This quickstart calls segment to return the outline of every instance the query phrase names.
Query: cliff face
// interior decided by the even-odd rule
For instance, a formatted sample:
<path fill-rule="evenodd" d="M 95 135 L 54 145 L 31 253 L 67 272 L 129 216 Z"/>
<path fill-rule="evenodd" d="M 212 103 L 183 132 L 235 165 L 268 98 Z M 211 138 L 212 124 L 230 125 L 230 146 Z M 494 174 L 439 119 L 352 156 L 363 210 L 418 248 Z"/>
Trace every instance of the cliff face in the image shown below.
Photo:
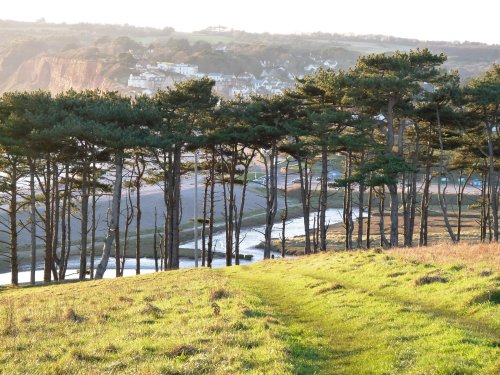
<path fill-rule="evenodd" d="M 59 57 L 44 55 L 39 55 L 30 59 L 23 61 L 12 74 L 0 81 L 0 92 L 20 90 L 18 91 L 42 89 L 57 93 L 72 89 L 76 90 L 95 89 L 124 91 L 125 87 L 117 82 L 116 83 L 115 78 L 124 69 L 120 64 L 78 59 L 65 57 Z"/>

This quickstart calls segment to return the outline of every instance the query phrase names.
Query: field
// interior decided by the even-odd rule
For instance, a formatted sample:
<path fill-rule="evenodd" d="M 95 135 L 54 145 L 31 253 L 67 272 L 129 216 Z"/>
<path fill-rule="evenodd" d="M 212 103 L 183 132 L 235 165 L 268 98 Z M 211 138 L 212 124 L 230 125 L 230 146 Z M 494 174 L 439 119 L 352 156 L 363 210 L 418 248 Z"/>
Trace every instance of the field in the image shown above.
<path fill-rule="evenodd" d="M 500 370 L 500 249 L 499 245 L 441 246 L 411 250 L 332 252 L 305 257 L 267 261 L 245 266 L 215 270 L 201 269 L 160 273 L 120 279 L 61 284 L 42 287 L 0 288 L 0 374 L 60 373 L 226 374 L 230 373 L 255 374 L 371 373 L 378 374 L 497 374 Z"/>

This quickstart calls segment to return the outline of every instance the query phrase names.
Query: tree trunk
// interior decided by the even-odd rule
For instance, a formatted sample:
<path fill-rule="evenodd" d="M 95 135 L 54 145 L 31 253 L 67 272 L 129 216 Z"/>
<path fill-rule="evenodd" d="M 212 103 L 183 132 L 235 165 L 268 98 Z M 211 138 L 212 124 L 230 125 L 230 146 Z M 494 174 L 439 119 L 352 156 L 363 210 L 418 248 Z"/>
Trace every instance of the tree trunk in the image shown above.
<path fill-rule="evenodd" d="M 226 266 L 232 266 L 232 257 L 234 242 L 234 220 L 235 202 L 234 187 L 236 156 L 235 146 L 230 146 L 232 147 L 230 159 L 229 161 L 224 161 L 224 157 L 221 158 L 224 164 L 222 178 L 224 198 L 224 214 L 226 226 L 226 234 L 225 238 L 226 248 Z M 226 167 L 229 174 L 229 188 L 225 177 L 224 170 Z"/>
<path fill-rule="evenodd" d="M 137 174 L 135 182 L 136 194 L 136 274 L 140 274 L 141 245 L 141 221 L 142 217 L 141 202 L 141 184 L 145 169 L 145 165 L 144 160 L 142 156 L 136 155 L 136 164 Z"/>
<path fill-rule="evenodd" d="M 37 242 L 36 229 L 37 225 L 36 212 L 36 203 L 35 180 L 35 161 L 31 158 L 29 162 L 30 172 L 30 210 L 31 232 L 31 267 L 30 284 L 35 286 L 36 276 L 36 250 Z"/>
<path fill-rule="evenodd" d="M 286 222 L 288 218 L 288 178 L 289 165 L 289 161 L 287 160 L 285 171 L 285 176 L 284 199 L 284 209 L 282 212 L 281 217 L 282 223 L 281 246 L 281 254 L 282 258 L 285 258 L 286 252 Z"/>
<path fill-rule="evenodd" d="M 263 154 L 264 162 L 266 170 L 266 214 L 264 236 L 264 259 L 268 259 L 271 258 L 272 239 L 272 231 L 277 210 L 277 148 L 275 144 L 271 148 L 269 155 L 269 160 L 267 160 L 267 155 Z"/>
<path fill-rule="evenodd" d="M 397 247 L 398 245 L 399 218 L 398 214 L 399 206 L 399 198 L 397 190 L 397 174 L 393 173 L 389 176 L 395 181 L 393 183 L 387 184 L 390 198 L 390 217 L 391 221 L 390 228 L 390 247 Z M 390 98 L 388 103 L 387 120 L 387 133 L 386 154 L 391 157 L 394 153 L 393 150 L 395 137 L 394 132 L 394 118 L 393 109 L 396 103 L 395 98 Z M 398 152 L 402 152 L 402 135 L 398 141 Z M 400 134 L 401 132 L 401 125 L 400 127 Z"/>
<path fill-rule="evenodd" d="M 122 187 L 120 187 L 120 198 L 117 203 L 117 208 L 118 214 L 116 218 L 114 232 L 114 238 L 115 236 L 114 242 L 115 264 L 115 276 L 120 278 L 121 274 L 121 262 L 120 249 L 121 251 L 120 244 L 120 230 L 121 208 L 121 203 Z"/>
<path fill-rule="evenodd" d="M 318 232 L 317 230 L 319 222 L 318 212 L 317 212 L 313 214 L 313 218 L 312 235 L 312 251 L 313 253 L 317 253 L 318 251 L 318 244 L 319 246 L 318 239 Z"/>
<path fill-rule="evenodd" d="M 498 201 L 497 180 L 498 180 L 495 169 L 495 158 L 493 136 L 493 124 L 487 124 L 486 128 L 487 130 L 488 148 L 489 170 L 488 182 L 490 191 L 491 212 L 493 221 L 493 240 L 498 243 L 499 240 L 499 230 L 498 207 Z"/>
<path fill-rule="evenodd" d="M 413 246 L 413 240 L 415 224 L 416 213 L 417 199 L 417 170 L 415 169 L 411 175 L 411 181 L 410 204 L 410 209 L 409 220 L 408 225 L 407 240 L 405 245 L 410 247 Z"/>
<path fill-rule="evenodd" d="M 85 165 L 82 174 L 82 187 L 81 194 L 82 192 L 81 211 L 81 234 L 80 257 L 80 262 L 79 279 L 83 281 L 86 277 L 87 265 L 87 249 L 88 227 L 88 211 L 89 197 L 88 174 L 88 170 L 87 165 Z"/>
<path fill-rule="evenodd" d="M 155 216 L 154 223 L 154 228 L 153 247 L 154 254 L 155 268 L 155 272 L 158 272 L 159 270 L 158 258 L 157 243 L 158 226 L 157 223 L 157 209 L 155 206 L 155 211 L 154 218 Z"/>
<path fill-rule="evenodd" d="M 446 184 L 443 192 L 441 186 L 441 180 L 444 174 L 444 152 L 443 139 L 440 118 L 438 105 L 436 105 L 436 112 L 438 132 L 438 136 L 440 148 L 440 153 L 439 162 L 438 169 L 439 167 L 438 180 L 438 196 L 441 209 L 442 209 L 444 222 L 451 239 L 455 244 L 456 240 L 456 237 L 449 221 L 449 217 L 447 208 L 446 195 Z"/>
<path fill-rule="evenodd" d="M 167 230 L 165 244 L 165 248 L 167 260 L 167 265 L 166 269 L 171 270 L 179 268 L 179 232 L 180 210 L 180 194 L 181 172 L 180 168 L 181 160 L 181 146 L 175 145 L 173 151 L 169 153 L 168 189 L 167 222 Z"/>
<path fill-rule="evenodd" d="M 214 210 L 215 200 L 215 161 L 216 156 L 215 151 L 215 147 L 212 147 L 212 160 L 210 170 L 210 204 L 209 211 L 210 209 L 209 225 L 209 229 L 207 245 L 207 267 L 212 267 L 213 251 L 213 244 L 214 222 L 214 218 L 215 214 Z"/>
<path fill-rule="evenodd" d="M 50 156 L 47 156 L 46 165 L 45 189 L 43 190 L 45 201 L 45 253 L 44 276 L 44 282 L 46 283 L 51 281 L 52 277 L 53 260 L 52 255 L 53 255 L 52 248 L 52 233 L 50 223 L 51 225 L 51 180 L 52 176 L 51 169 L 51 163 Z"/>
<path fill-rule="evenodd" d="M 223 169 L 222 174 L 222 179 L 223 197 L 224 209 L 225 231 L 225 256 L 226 266 L 231 266 L 232 256 L 231 258 L 233 237 L 232 234 L 232 219 L 233 209 L 229 210 L 228 203 L 228 192 L 227 183 L 224 171 Z"/>
<path fill-rule="evenodd" d="M 10 192 L 9 216 L 10 226 L 10 247 L 11 269 L 11 281 L 12 285 L 18 285 L 18 246 L 17 215 L 18 208 L 17 205 L 17 185 L 18 177 L 17 160 L 13 160 L 11 171 Z"/>
<path fill-rule="evenodd" d="M 170 179 L 171 151 L 168 152 L 164 151 L 162 153 L 162 161 L 157 155 L 157 160 L 162 169 L 163 173 L 163 193 L 165 209 L 163 227 L 163 235 L 160 235 L 160 246 L 161 270 L 167 270 L 168 264 L 167 243 L 168 239 L 170 216 L 170 208 L 169 206 L 171 190 L 170 187 Z"/>
<path fill-rule="evenodd" d="M 165 236 L 161 234 L 159 234 L 160 238 L 160 242 L 159 246 L 160 248 L 160 269 L 161 271 L 165 271 L 166 262 L 165 247 Z"/>
<path fill-rule="evenodd" d="M 96 239 L 96 232 L 97 228 L 96 217 L 96 205 L 97 201 L 96 196 L 96 178 L 97 180 L 96 171 L 96 167 L 95 162 L 93 162 L 92 169 L 92 196 L 91 219 L 91 241 L 90 264 L 90 278 L 94 280 L 95 272 L 95 261 Z"/>
<path fill-rule="evenodd" d="M 238 214 L 235 212 L 236 221 L 235 226 L 235 266 L 240 264 L 239 258 L 240 236 L 242 226 L 246 196 L 246 191 L 248 184 L 248 175 L 251 162 L 255 155 L 255 150 L 253 150 L 250 156 L 244 154 L 245 150 L 243 147 L 240 152 L 244 155 L 244 159 L 243 168 L 244 166 L 243 175 L 243 182 Z"/>
<path fill-rule="evenodd" d="M 111 211 L 111 219 L 109 223 L 102 254 L 101 260 L 97 267 L 95 279 L 102 279 L 108 263 L 111 252 L 111 248 L 115 238 L 115 232 L 118 221 L 119 213 L 119 205 L 121 198 L 122 177 L 123 163 L 123 153 L 119 150 L 115 155 L 115 178 L 113 190 L 113 197 Z M 117 258 L 116 262 L 118 262 Z"/>
<path fill-rule="evenodd" d="M 381 247 L 387 248 L 389 245 L 389 243 L 386 237 L 385 232 L 385 186 L 382 186 L 381 191 L 379 197 L 379 214 L 380 218 L 379 222 L 380 244 Z"/>
<path fill-rule="evenodd" d="M 388 186 L 390 197 L 390 216 L 391 220 L 390 233 L 390 247 L 399 247 L 398 236 L 399 231 L 398 224 L 398 218 L 399 198 L 397 190 L 397 184 L 388 184 Z"/>
<path fill-rule="evenodd" d="M 345 240 L 345 249 L 348 250 L 352 249 L 352 236 L 353 230 L 352 205 L 352 192 L 351 183 L 349 180 L 352 174 L 352 153 L 353 152 L 349 151 L 346 156 L 346 163 L 345 176 L 348 181 L 344 189 L 344 212 Z"/>
<path fill-rule="evenodd" d="M 460 242 L 461 238 L 462 226 L 462 218 L 463 204 L 463 200 L 465 188 L 468 184 L 473 175 L 475 168 L 474 166 L 470 172 L 464 180 L 463 177 L 463 169 L 460 170 L 459 179 L 459 186 L 457 196 L 457 207 L 458 211 L 457 218 L 457 242 Z"/>
<path fill-rule="evenodd" d="M 65 280 L 65 274 L 63 273 L 67 250 L 68 243 L 67 242 L 67 221 L 66 217 L 68 200 L 69 188 L 69 164 L 66 164 L 64 170 L 65 168 L 64 187 L 63 200 L 61 210 L 61 254 L 59 270 L 59 280 Z"/>
<path fill-rule="evenodd" d="M 201 234 L 202 244 L 201 259 L 202 263 L 202 267 L 206 266 L 206 241 L 207 219 L 207 209 L 208 193 L 209 181 L 209 177 L 206 177 L 205 180 L 203 196 L 203 218 Z"/>
<path fill-rule="evenodd" d="M 140 186 L 136 186 L 137 191 L 136 200 L 136 255 L 136 274 L 139 275 L 141 271 L 140 272 L 141 266 L 141 221 L 142 213 L 140 204 Z"/>
<path fill-rule="evenodd" d="M 481 231 L 480 238 L 481 242 L 485 242 L 486 238 L 487 220 L 488 220 L 487 209 L 487 172 L 486 163 L 483 159 L 483 165 L 481 177 L 481 212 L 480 227 Z"/>
<path fill-rule="evenodd" d="M 296 158 L 298 162 L 300 180 L 301 188 L 301 195 L 303 216 L 305 237 L 305 246 L 304 250 L 306 255 L 311 254 L 310 227 L 310 192 L 311 180 L 307 158 L 304 161 L 300 158 Z"/>
<path fill-rule="evenodd" d="M 416 126 L 416 143 L 413 158 L 413 169 L 411 173 L 410 205 L 409 208 L 409 217 L 407 223 L 407 229 L 405 232 L 405 246 L 413 247 L 413 240 L 415 224 L 416 213 L 417 199 L 417 182 L 419 162 L 420 148 L 420 134 L 418 126 Z"/>
<path fill-rule="evenodd" d="M 175 211 L 174 232 L 173 253 L 174 257 L 173 262 L 175 269 L 179 269 L 179 256 L 180 232 L 179 230 L 181 218 L 181 161 L 181 147 L 178 147 L 176 154 L 176 158 L 174 174 L 175 178 Z"/>
<path fill-rule="evenodd" d="M 367 215 L 366 236 L 366 247 L 368 250 L 371 246 L 370 240 L 371 232 L 371 222 L 372 212 L 373 192 L 373 188 L 374 187 L 370 186 L 369 191 L 368 202 Z"/>
<path fill-rule="evenodd" d="M 462 216 L 463 196 L 464 188 L 466 184 L 463 185 L 463 189 L 460 185 L 462 181 L 463 171 L 461 168 L 459 176 L 459 185 L 457 197 L 457 207 L 458 211 L 457 218 L 457 227 L 456 232 L 457 234 L 456 239 L 457 237 L 457 242 L 460 242 L 461 238 L 462 222 Z"/>
<path fill-rule="evenodd" d="M 172 234 L 173 206 L 174 194 L 173 161 L 173 152 L 169 150 L 168 155 L 168 165 L 166 175 L 167 175 L 166 190 L 167 194 L 166 211 L 164 234 L 165 258 L 165 265 L 164 269 L 167 270 L 171 269 L 172 256 L 171 253 Z"/>
<path fill-rule="evenodd" d="M 135 162 L 136 160 L 136 165 L 137 174 L 135 182 L 136 192 L 136 274 L 140 274 L 141 245 L 141 221 L 142 217 L 141 202 L 141 186 L 142 180 L 145 170 L 145 164 L 144 159 L 142 155 L 136 155 Z"/>
<path fill-rule="evenodd" d="M 362 180 L 359 184 L 358 193 L 359 191 L 358 200 L 358 217 L 357 240 L 357 248 L 361 248 L 363 245 L 363 240 L 364 208 L 364 202 L 365 186 Z M 365 156 L 365 151 L 362 149 L 360 163 L 360 168 L 364 168 Z"/>
<path fill-rule="evenodd" d="M 430 194 L 431 172 L 431 166 L 429 156 L 431 155 L 428 153 L 424 178 L 424 184 L 421 203 L 421 210 L 419 246 L 428 246 L 428 213 L 430 201 Z"/>
<path fill-rule="evenodd" d="M 130 226 L 133 220 L 134 214 L 132 202 L 130 188 L 131 190 L 131 186 L 129 183 L 126 200 L 126 211 L 125 222 L 124 239 L 122 249 L 122 260 L 120 272 L 120 276 L 124 276 L 125 263 L 127 258 L 128 241 Z M 137 265 L 136 267 L 136 273 L 137 271 Z"/>
<path fill-rule="evenodd" d="M 319 216 L 319 245 L 320 251 L 326 251 L 326 236 L 327 232 L 326 215 L 327 206 L 328 190 L 328 146 L 323 143 L 321 153 L 321 164 L 322 168 L 321 177 L 320 205 Z"/>
<path fill-rule="evenodd" d="M 59 227 L 60 205 L 59 178 L 59 171 L 58 166 L 56 162 L 54 162 L 53 169 L 53 180 L 52 207 L 51 223 L 52 233 L 52 246 L 51 244 L 53 261 L 52 264 L 52 271 L 54 280 L 59 280 L 58 273 L 56 267 L 56 262 L 60 267 L 60 261 L 57 256 L 57 252 L 59 236 Z"/>
<path fill-rule="evenodd" d="M 64 278 L 66 273 L 71 250 L 71 219 L 72 197 L 73 183 L 70 178 L 69 186 L 68 191 L 69 189 L 67 208 L 67 212 L 66 216 L 67 224 L 66 223 L 67 231 L 67 249 L 66 254 L 62 268 L 61 274 L 62 274 Z"/>

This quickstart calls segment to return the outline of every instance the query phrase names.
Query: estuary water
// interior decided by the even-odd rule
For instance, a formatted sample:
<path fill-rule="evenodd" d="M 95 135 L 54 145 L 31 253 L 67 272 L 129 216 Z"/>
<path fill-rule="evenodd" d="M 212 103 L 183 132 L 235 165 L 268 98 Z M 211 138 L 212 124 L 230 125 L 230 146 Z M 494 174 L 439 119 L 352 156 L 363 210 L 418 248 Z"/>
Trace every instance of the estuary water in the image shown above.
<path fill-rule="evenodd" d="M 257 246 L 264 240 L 264 225 L 242 229 L 240 240 L 240 253 L 243 254 L 253 255 L 251 260 L 240 260 L 241 265 L 252 263 L 263 259 L 263 250 Z M 303 217 L 297 217 L 287 221 L 285 237 L 287 238 L 304 235 L 304 224 Z M 338 223 L 342 221 L 342 209 L 328 209 L 326 212 L 326 222 L 330 224 Z M 76 257 L 69 260 L 67 275 L 66 279 L 77 279 L 78 275 L 77 270 L 79 266 L 79 258 Z M 215 251 L 225 253 L 225 231 L 215 233 L 213 241 L 214 243 Z M 141 258 L 141 274 L 151 273 L 155 271 L 155 264 L 154 259 L 146 258 Z M 127 259 L 125 265 L 124 276 L 130 276 L 135 275 L 135 259 Z M 104 278 L 115 278 L 115 262 L 114 258 L 110 258 L 107 270 L 104 275 Z M 19 273 L 19 283 L 29 283 L 30 279 L 30 273 L 29 269 L 22 269 Z M 180 268 L 194 268 L 194 260 L 187 258 L 180 258 Z M 2 273 L 0 276 L 0 285 L 9 285 L 11 277 L 10 273 Z M 282 228 L 280 223 L 274 224 L 272 235 L 273 238 L 280 238 Z M 221 258 L 214 258 L 212 264 L 213 268 L 225 267 L 225 259 Z M 41 261 L 36 272 L 36 281 L 43 281 L 43 264 Z M 189 248 L 194 249 L 195 245 L 194 240 L 181 244 L 181 248 Z M 310 221 L 312 227 L 315 214 L 311 214 Z M 198 248 L 201 249 L 201 238 L 198 243 Z M 276 258 L 280 257 L 280 253 L 274 253 Z M 100 259 L 96 257 L 96 265 Z"/>

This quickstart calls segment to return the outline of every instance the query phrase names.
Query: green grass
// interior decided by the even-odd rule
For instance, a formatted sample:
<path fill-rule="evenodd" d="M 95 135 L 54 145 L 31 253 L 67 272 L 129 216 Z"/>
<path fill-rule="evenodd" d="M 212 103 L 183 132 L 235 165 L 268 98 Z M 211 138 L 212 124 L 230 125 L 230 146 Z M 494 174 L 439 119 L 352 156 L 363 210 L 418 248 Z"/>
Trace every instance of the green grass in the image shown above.
<path fill-rule="evenodd" d="M 478 248 L 463 262 L 468 250 L 440 249 L 433 254 L 431 247 L 425 254 L 418 251 L 381 251 L 335 252 L 299 258 L 267 261 L 247 266 L 212 270 L 203 269 L 160 273 L 128 278 L 27 288 L 0 288 L 0 374 L 33 373 L 188 373 L 334 374 L 496 374 L 500 369 L 500 275 L 496 245 L 489 248 Z"/>
<path fill-rule="evenodd" d="M 26 288 L 18 290 L 4 290 L 0 295 L 1 306 L 0 311 L 0 374 L 52 373 L 161 373 L 165 374 L 186 373 L 289 373 L 291 369 L 285 358 L 286 354 L 284 343 L 274 337 L 268 322 L 270 316 L 267 308 L 256 297 L 244 295 L 219 272 L 202 270 L 156 274 L 133 278 L 49 286 L 41 288 Z M 217 317 L 214 311 L 215 302 L 221 311 Z"/>

